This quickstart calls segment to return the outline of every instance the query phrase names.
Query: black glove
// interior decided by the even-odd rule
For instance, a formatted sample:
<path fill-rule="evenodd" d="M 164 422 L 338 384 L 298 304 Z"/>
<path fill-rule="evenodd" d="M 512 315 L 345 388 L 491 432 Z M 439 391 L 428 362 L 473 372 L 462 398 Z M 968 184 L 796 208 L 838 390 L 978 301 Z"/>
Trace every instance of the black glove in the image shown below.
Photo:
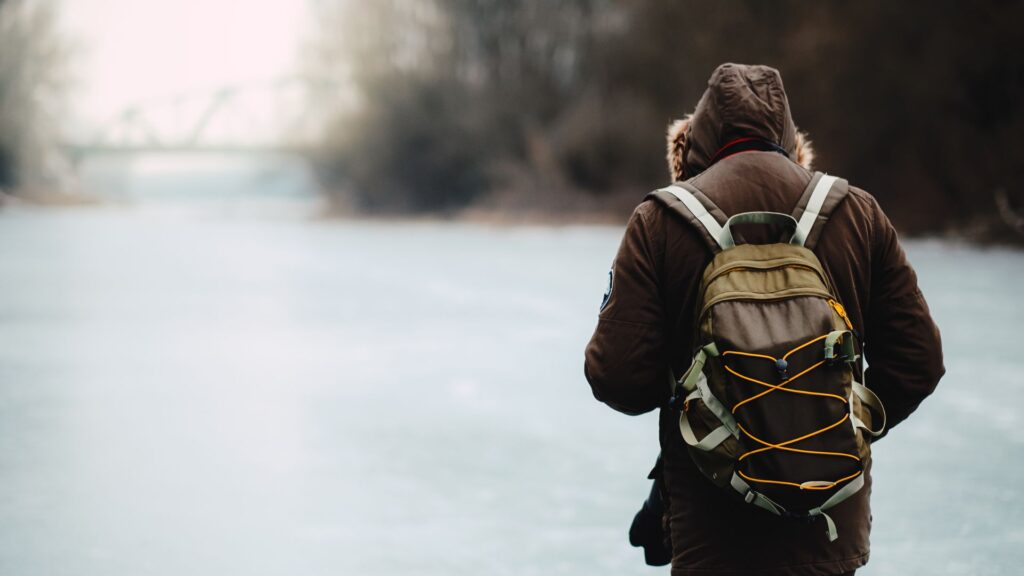
<path fill-rule="evenodd" d="M 666 508 L 662 493 L 663 485 L 661 470 L 661 461 L 660 456 L 650 476 L 653 480 L 649 496 L 633 519 L 629 532 L 629 543 L 635 547 L 644 547 L 645 563 L 652 566 L 663 566 L 669 564 L 672 558 L 671 547 L 667 536 L 663 519 L 666 512 Z"/>

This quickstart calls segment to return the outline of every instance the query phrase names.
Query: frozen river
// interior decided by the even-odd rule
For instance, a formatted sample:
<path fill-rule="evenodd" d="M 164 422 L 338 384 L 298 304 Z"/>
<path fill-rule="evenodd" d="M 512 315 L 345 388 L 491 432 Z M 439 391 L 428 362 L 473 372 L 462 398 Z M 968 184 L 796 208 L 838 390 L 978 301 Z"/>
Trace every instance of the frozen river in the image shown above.
<path fill-rule="evenodd" d="M 582 375 L 582 359 L 621 229 L 608 227 L 492 228 L 468 224 L 323 222 L 301 218 L 120 208 L 0 211 L 0 575 L 482 575 L 668 574 L 667 569 L 647 568 L 624 534 L 648 487 L 647 472 L 657 451 L 655 416 L 624 417 L 594 402 Z M 865 576 L 1021 574 L 1024 569 L 1024 358 L 1022 351 L 1024 253 L 926 241 L 907 245 L 945 339 L 948 373 L 935 397 L 876 447 L 873 552 Z"/>

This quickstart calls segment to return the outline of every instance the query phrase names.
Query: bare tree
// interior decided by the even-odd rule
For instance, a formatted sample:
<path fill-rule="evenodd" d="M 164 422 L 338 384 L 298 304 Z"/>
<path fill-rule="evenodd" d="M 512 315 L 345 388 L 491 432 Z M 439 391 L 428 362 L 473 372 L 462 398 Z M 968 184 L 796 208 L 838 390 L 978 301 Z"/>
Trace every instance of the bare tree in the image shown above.
<path fill-rule="evenodd" d="M 0 0 L 0 189 L 19 191 L 42 188 L 50 183 L 56 157 L 56 129 L 61 108 L 63 69 L 66 55 L 57 34 L 52 3 L 28 0 Z"/>
<path fill-rule="evenodd" d="M 907 232 L 945 231 L 980 221 L 1002 223 L 988 190 L 1003 189 L 1012 205 L 1020 204 L 1024 162 L 1017 140 L 1024 129 L 1024 59 L 1016 55 L 1024 3 L 998 0 L 810 3 L 798 1 L 600 0 L 381 0 L 377 2 L 346 2 L 337 19 L 324 18 L 323 43 L 334 57 L 326 68 L 344 71 L 357 103 L 329 129 L 321 165 L 329 183 L 343 183 L 356 208 L 396 211 L 452 210 L 500 196 L 499 208 L 515 208 L 516 202 L 544 210 L 603 209 L 623 215 L 648 190 L 665 183 L 663 132 L 668 121 L 691 111 L 715 65 L 728 61 L 770 64 L 782 71 L 798 125 L 816 140 L 819 167 L 845 176 L 875 194 L 899 226 Z"/>

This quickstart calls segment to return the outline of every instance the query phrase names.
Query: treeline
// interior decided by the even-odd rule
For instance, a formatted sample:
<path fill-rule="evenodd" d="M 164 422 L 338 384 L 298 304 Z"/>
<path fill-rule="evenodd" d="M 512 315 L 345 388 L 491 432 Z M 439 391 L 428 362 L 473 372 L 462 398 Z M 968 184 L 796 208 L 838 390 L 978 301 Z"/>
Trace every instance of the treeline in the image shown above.
<path fill-rule="evenodd" d="M 0 193 L 30 195 L 52 186 L 55 167 L 60 161 L 56 143 L 64 87 L 64 67 L 66 54 L 57 33 L 52 3 L 26 0 L 0 0 Z"/>
<path fill-rule="evenodd" d="M 605 213 L 621 217 L 647 190 L 665 183 L 664 130 L 668 122 L 692 110 L 713 67 L 724 61 L 770 64 L 782 71 L 798 125 L 815 140 L 819 168 L 843 175 L 875 194 L 904 230 L 916 232 L 967 229 L 986 234 L 1007 233 L 1013 212 L 1023 206 L 1020 134 L 1024 125 L 1024 62 L 1019 55 L 1024 3 L 1000 1 L 819 2 L 739 0 L 716 1 L 614 0 L 383 0 L 321 6 L 318 72 L 346 79 L 352 104 L 331 124 L 318 164 L 330 197 L 343 208 L 368 213 L 457 212 L 473 207 L 512 213 Z"/>

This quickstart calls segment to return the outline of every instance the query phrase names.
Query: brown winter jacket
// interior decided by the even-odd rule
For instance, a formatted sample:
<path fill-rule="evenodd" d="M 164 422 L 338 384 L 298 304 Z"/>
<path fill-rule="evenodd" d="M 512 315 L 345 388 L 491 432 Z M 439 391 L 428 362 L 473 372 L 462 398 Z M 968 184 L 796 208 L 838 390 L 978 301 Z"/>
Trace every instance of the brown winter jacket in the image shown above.
<path fill-rule="evenodd" d="M 695 349 L 696 298 L 702 272 L 713 256 L 695 227 L 653 197 L 640 204 L 631 217 L 613 267 L 613 283 L 586 352 L 585 373 L 595 396 L 616 410 L 635 415 L 661 408 L 661 439 L 673 550 L 672 575 L 834 575 L 854 570 L 868 562 L 871 517 L 869 503 L 871 480 L 867 471 L 865 488 L 829 512 L 840 529 L 839 539 L 831 544 L 820 524 L 786 520 L 740 502 L 730 494 L 713 486 L 695 467 L 679 434 L 678 414 L 666 406 L 670 393 L 667 369 L 679 377 L 689 365 Z M 823 227 L 814 249 L 855 327 L 863 337 L 868 368 L 865 379 L 887 407 L 889 429 L 907 417 L 934 388 L 944 372 L 939 333 L 891 223 L 871 195 L 853 186 Z M 670 128 L 669 159 L 674 179 L 687 178 L 728 215 L 749 211 L 792 212 L 813 174 L 806 167 L 811 150 L 794 126 L 779 73 L 769 67 L 726 64 L 715 70 L 693 116 Z M 712 161 L 723 146 L 743 137 L 756 137 L 779 146 L 787 155 L 774 151 L 747 151 Z M 770 240 L 750 235 L 748 241 Z"/>

